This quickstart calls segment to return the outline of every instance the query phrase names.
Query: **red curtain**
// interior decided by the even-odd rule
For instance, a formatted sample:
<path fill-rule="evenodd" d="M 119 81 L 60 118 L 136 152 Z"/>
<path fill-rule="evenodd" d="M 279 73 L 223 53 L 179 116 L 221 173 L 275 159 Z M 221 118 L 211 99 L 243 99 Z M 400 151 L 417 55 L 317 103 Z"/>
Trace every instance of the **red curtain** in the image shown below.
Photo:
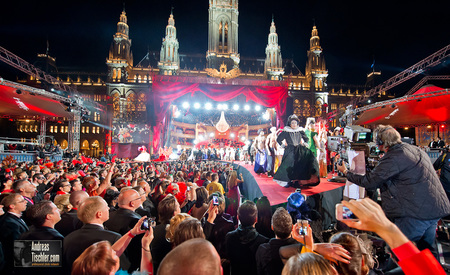
<path fill-rule="evenodd" d="M 174 100 L 182 96 L 190 93 L 193 98 L 196 93 L 202 93 L 213 100 L 221 102 L 230 100 L 240 95 L 244 95 L 247 102 L 251 100 L 260 105 L 270 108 L 275 108 L 277 115 L 277 127 L 284 127 L 285 110 L 288 94 L 287 81 L 285 86 L 269 86 L 235 85 L 205 84 L 207 83 L 190 83 L 161 81 L 155 76 L 152 87 L 155 119 L 153 146 L 155 152 L 159 146 L 160 138 L 164 136 L 164 129 L 160 126 L 165 117 L 170 106 Z M 267 84 L 267 81 L 262 81 L 261 85 Z"/>

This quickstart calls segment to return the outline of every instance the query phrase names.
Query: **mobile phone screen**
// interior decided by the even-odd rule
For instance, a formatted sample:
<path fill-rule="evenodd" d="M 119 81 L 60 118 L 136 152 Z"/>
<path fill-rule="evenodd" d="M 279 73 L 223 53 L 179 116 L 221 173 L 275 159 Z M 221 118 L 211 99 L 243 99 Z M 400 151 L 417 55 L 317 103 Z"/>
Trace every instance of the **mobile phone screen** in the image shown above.
<path fill-rule="evenodd" d="M 344 220 L 349 219 L 358 219 L 355 214 L 352 213 L 350 209 L 344 206 L 342 208 L 342 217 Z"/>

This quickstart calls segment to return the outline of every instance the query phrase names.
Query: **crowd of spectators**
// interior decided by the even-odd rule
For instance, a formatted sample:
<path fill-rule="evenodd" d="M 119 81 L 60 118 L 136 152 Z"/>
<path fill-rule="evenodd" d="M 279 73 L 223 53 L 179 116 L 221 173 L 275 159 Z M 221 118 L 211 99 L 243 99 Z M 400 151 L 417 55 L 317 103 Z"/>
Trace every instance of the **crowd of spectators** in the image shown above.
<path fill-rule="evenodd" d="M 269 202 L 265 196 L 255 202 L 242 200 L 239 190 L 245 183 L 231 163 L 211 161 L 161 162 L 138 163 L 121 160 L 79 158 L 55 162 L 41 163 L 12 163 L 0 168 L 0 200 L 2 209 L 0 220 L 0 274 L 19 274 L 24 271 L 14 265 L 14 244 L 14 240 L 62 240 L 62 267 L 45 270 L 45 274 L 110 274 L 118 271 L 143 274 L 348 274 L 367 274 L 373 267 L 372 257 L 352 234 L 332 236 L 331 243 L 316 243 L 310 226 L 304 235 L 300 235 L 300 227 L 285 208 L 279 207 L 272 213 Z M 377 233 L 396 251 L 403 250 L 400 265 L 411 271 L 411 264 L 418 263 L 428 268 L 430 274 L 445 274 L 440 266 L 428 252 L 419 252 L 386 217 L 378 204 L 366 199 L 361 201 L 344 202 L 359 218 L 359 222 L 349 221 L 345 222 L 348 226 Z M 354 266 L 360 269 L 357 273 L 346 272 Z"/>

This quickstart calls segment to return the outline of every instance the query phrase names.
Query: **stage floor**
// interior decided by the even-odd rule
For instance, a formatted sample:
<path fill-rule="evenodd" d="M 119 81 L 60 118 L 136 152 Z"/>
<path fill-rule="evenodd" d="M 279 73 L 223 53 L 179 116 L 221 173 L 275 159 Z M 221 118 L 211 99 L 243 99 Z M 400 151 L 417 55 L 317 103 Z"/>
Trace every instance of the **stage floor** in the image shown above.
<path fill-rule="evenodd" d="M 249 171 L 255 179 L 263 195 L 267 197 L 271 205 L 276 205 L 284 203 L 287 201 L 287 197 L 297 189 L 293 187 L 286 188 L 282 187 L 275 182 L 272 178 L 266 175 L 262 174 L 259 175 L 254 172 L 254 166 L 240 161 L 233 162 L 239 165 L 243 168 Z M 332 177 L 331 172 L 327 178 L 321 178 L 320 184 L 314 187 L 302 189 L 302 194 L 309 196 L 320 193 L 336 189 L 345 185 L 344 183 L 329 182 L 328 179 Z"/>

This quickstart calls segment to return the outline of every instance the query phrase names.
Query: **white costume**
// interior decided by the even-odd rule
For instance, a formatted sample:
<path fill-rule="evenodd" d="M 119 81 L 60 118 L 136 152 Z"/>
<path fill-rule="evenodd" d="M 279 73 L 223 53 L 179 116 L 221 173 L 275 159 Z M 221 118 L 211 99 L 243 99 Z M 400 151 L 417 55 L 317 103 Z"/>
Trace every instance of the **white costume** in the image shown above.
<path fill-rule="evenodd" d="M 137 149 L 141 152 L 134 160 L 136 161 L 145 162 L 149 162 L 151 160 L 151 156 L 147 151 L 146 147 L 144 146 L 142 146 Z"/>

